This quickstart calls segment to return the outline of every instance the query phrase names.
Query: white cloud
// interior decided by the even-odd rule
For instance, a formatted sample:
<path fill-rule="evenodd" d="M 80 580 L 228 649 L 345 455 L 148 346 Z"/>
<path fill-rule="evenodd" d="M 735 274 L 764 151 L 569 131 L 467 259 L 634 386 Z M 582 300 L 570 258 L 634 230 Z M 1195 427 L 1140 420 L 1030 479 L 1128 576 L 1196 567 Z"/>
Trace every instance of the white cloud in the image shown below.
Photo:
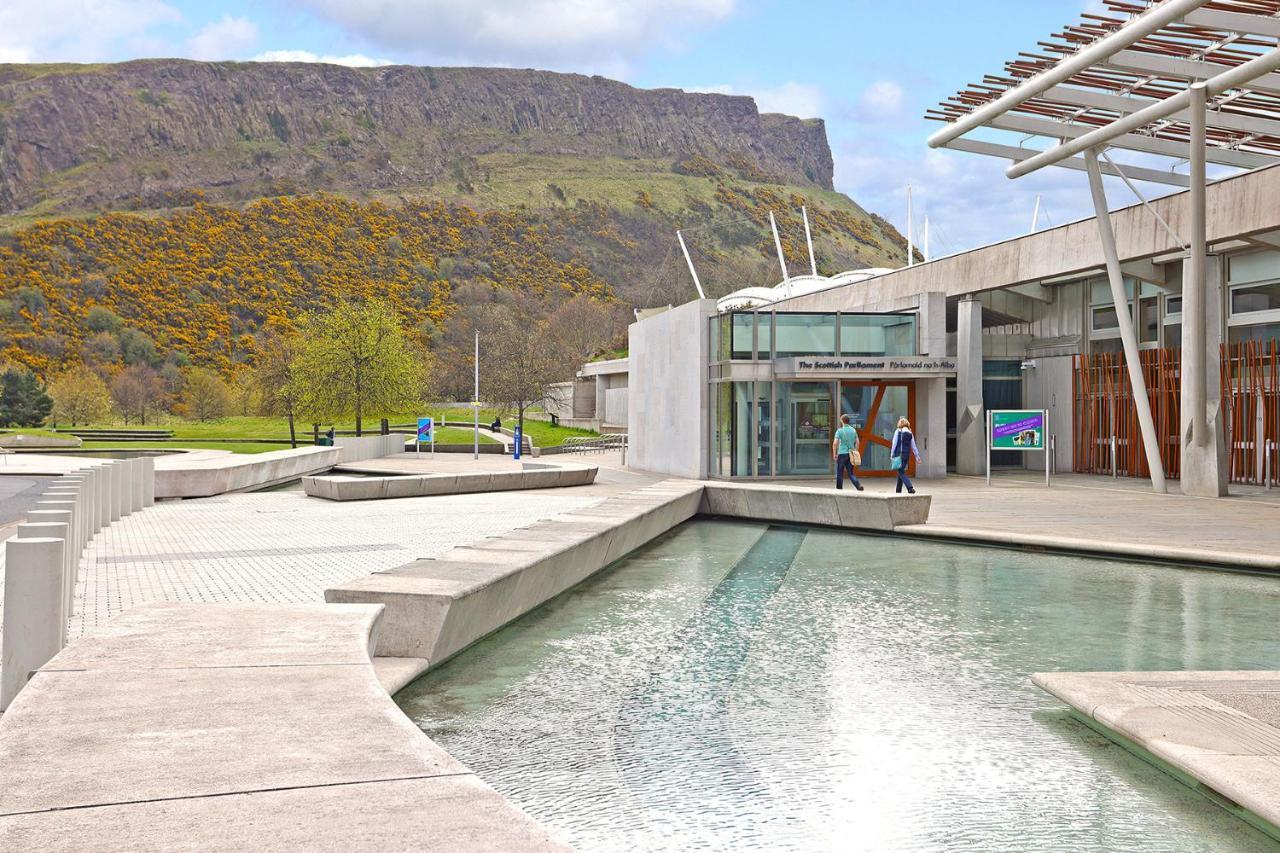
<path fill-rule="evenodd" d="M 120 58 L 121 53 L 129 54 L 134 44 L 147 38 L 150 31 L 157 27 L 180 22 L 182 18 L 178 10 L 159 0 L 4 0 L 0 5 L 0 61 L 97 61 Z"/>
<path fill-rule="evenodd" d="M 891 80 L 879 80 L 869 85 L 862 93 L 859 102 L 860 108 L 869 113 L 874 113 L 884 116 L 896 115 L 901 112 L 904 100 L 904 93 L 902 87 L 897 83 Z"/>
<path fill-rule="evenodd" d="M 284 62 L 317 63 L 340 65 L 352 67 L 374 67 L 394 64 L 392 60 L 370 57 L 360 54 L 343 55 L 319 54 L 303 50 L 273 50 L 263 52 L 253 57 L 252 61 L 269 62 Z"/>
<path fill-rule="evenodd" d="M 223 60 L 239 58 L 258 41 L 258 27 L 254 22 L 242 17 L 224 16 L 219 20 L 205 25 L 198 33 L 186 41 L 186 52 L 189 57 L 199 60 Z"/>
<path fill-rule="evenodd" d="M 776 112 L 806 118 L 820 117 L 824 114 L 825 97 L 821 87 L 789 81 L 773 88 L 756 89 L 752 93 L 761 112 Z"/>
<path fill-rule="evenodd" d="M 822 89 L 818 86 L 789 81 L 774 87 L 739 87 L 729 84 L 717 84 L 693 87 L 690 91 L 716 94 L 750 96 L 754 99 L 760 113 L 780 113 L 805 118 L 823 117 L 826 105 L 826 97 Z"/>
<path fill-rule="evenodd" d="M 533 65 L 549 68 L 576 68 L 618 72 L 631 60 L 656 47 L 674 47 L 693 28 L 723 20 L 733 12 L 735 0 L 469 0 L 381 0 L 375 4 L 345 0 L 301 0 L 306 6 L 383 50 L 434 62 L 470 62 L 488 65 Z"/>

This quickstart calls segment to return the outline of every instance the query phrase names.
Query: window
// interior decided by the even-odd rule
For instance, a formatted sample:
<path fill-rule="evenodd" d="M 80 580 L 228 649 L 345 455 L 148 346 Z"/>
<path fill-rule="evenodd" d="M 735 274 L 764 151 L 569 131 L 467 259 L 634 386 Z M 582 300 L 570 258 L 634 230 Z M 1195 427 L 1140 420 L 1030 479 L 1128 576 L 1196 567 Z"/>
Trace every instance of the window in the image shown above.
<path fill-rule="evenodd" d="M 1159 313 L 1159 300 L 1153 297 L 1139 299 L 1139 316 L 1138 337 L 1140 343 L 1158 344 L 1159 339 L 1160 322 Z"/>
<path fill-rule="evenodd" d="M 1108 306 L 1092 309 L 1092 328 L 1094 331 L 1103 330 L 1111 330 L 1120 328 L 1117 313 L 1114 307 Z"/>
<path fill-rule="evenodd" d="M 916 330 L 916 318 L 914 314 L 842 314 L 840 318 L 840 354 L 846 356 L 887 356 L 912 355 L 917 353 Z"/>
<path fill-rule="evenodd" d="M 755 313 L 732 313 L 731 318 L 731 333 L 732 337 L 731 356 L 732 360 L 751 360 L 754 356 L 754 339 Z"/>
<path fill-rule="evenodd" d="M 836 314 L 813 314 L 777 313 L 774 318 L 774 342 L 776 349 L 776 357 L 819 356 L 835 356 Z"/>
<path fill-rule="evenodd" d="M 772 358 L 772 345 L 773 313 L 759 313 L 757 317 L 758 356 L 759 360 L 768 360 Z"/>
<path fill-rule="evenodd" d="M 1265 343 L 1273 340 L 1280 341 L 1280 322 L 1268 324 L 1231 327 L 1228 331 L 1228 340 L 1230 344 L 1237 344 L 1248 341 L 1256 341 Z"/>
<path fill-rule="evenodd" d="M 1231 313 L 1236 314 L 1276 310 L 1280 310 L 1280 281 L 1274 282 L 1233 288 L 1230 295 Z"/>

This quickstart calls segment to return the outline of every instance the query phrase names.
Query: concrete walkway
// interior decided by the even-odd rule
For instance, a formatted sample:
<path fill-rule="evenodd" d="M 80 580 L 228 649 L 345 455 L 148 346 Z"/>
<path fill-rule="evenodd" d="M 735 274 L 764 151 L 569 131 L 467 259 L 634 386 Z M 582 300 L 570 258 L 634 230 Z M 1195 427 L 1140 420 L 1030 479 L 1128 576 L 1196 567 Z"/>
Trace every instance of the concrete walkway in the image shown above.
<path fill-rule="evenodd" d="M 4 717 L 0 741 L 0 850 L 233 850 L 562 850 L 567 849 L 424 735 L 384 692 L 369 661 L 382 608 L 368 605 L 148 605 L 136 609 L 55 657 L 23 690 Z"/>
<path fill-rule="evenodd" d="M 1280 672 L 1247 671 L 1239 672 L 1166 672 L 1038 673 L 1033 676 L 1035 683 L 1070 706 L 1079 719 L 1193 785 L 1207 788 L 1215 802 L 1280 841 Z"/>
<path fill-rule="evenodd" d="M 1238 494 L 1223 499 L 1195 498 L 1175 494 L 1157 495 L 1142 481 L 1062 474 L 1046 489 L 1042 475 L 1001 473 L 988 488 L 983 478 L 950 477 L 945 480 L 917 480 L 918 491 L 934 497 L 928 526 L 900 528 L 900 532 L 915 535 L 1081 551 L 1131 557 L 1280 571 L 1280 490 L 1269 492 L 1258 488 L 1234 487 Z M 894 480 L 864 479 L 868 491 L 893 491 Z M 808 485 L 832 487 L 830 483 L 813 480 Z"/>

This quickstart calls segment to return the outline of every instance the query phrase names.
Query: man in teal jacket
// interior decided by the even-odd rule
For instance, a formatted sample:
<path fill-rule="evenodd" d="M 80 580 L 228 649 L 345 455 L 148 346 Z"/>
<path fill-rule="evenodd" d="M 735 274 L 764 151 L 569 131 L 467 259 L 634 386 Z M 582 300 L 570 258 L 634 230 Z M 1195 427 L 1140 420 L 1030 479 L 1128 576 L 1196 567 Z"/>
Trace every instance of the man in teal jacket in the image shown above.
<path fill-rule="evenodd" d="M 855 429 L 850 424 L 850 416 L 844 413 L 841 417 L 841 425 L 835 434 L 832 447 L 833 457 L 836 461 L 836 488 L 842 490 L 843 486 L 844 473 L 847 469 L 850 481 L 859 492 L 864 490 L 862 485 L 856 476 L 852 456 L 856 451 L 858 443 L 858 436 Z"/>

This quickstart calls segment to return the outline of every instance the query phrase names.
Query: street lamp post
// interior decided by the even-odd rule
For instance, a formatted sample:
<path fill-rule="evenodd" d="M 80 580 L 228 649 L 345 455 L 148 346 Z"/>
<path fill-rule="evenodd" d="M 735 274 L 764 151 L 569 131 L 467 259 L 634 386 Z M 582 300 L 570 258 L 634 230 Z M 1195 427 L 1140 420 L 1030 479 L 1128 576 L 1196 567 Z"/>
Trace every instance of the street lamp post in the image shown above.
<path fill-rule="evenodd" d="M 475 334 L 474 377 L 474 395 L 472 403 L 474 420 L 473 445 L 473 458 L 478 462 L 479 454 L 479 409 L 480 405 L 479 396 L 479 335 L 478 330 Z"/>

